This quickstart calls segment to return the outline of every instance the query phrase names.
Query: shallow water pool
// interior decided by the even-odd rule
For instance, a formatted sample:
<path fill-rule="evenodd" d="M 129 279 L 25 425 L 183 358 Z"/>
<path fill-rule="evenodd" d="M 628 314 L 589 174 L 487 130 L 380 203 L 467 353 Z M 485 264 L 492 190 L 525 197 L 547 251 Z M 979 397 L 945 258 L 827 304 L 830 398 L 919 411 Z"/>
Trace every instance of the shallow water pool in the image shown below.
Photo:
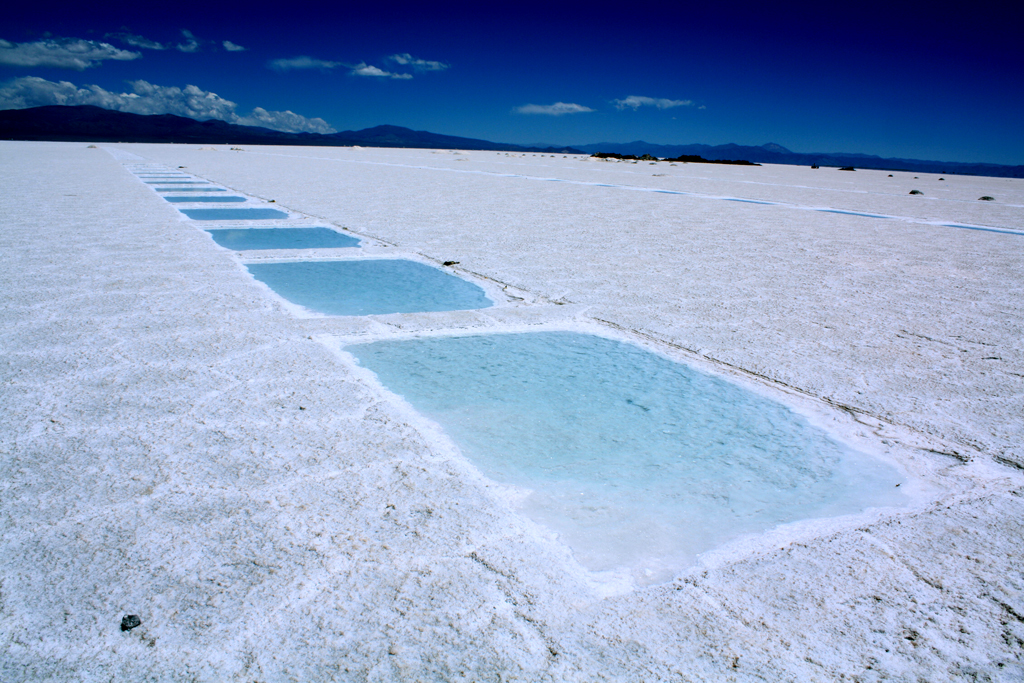
<path fill-rule="evenodd" d="M 311 227 L 309 228 L 271 228 L 249 229 L 209 229 L 208 231 L 218 245 L 238 251 L 251 250 L 332 248 L 359 247 L 359 239 L 322 227 Z"/>
<path fill-rule="evenodd" d="M 176 187 L 170 186 L 168 187 L 159 187 L 154 189 L 159 192 L 165 193 L 184 192 L 226 192 L 227 190 L 223 188 L 205 187 Z"/>
<path fill-rule="evenodd" d="M 260 220 L 283 219 L 288 218 L 288 214 L 277 209 L 257 208 L 202 208 L 198 209 L 178 209 L 190 219 L 199 221 L 214 220 Z"/>
<path fill-rule="evenodd" d="M 289 301 L 320 313 L 345 316 L 480 309 L 494 305 L 479 286 L 422 263 L 398 259 L 368 259 L 368 260 L 250 264 L 246 266 L 252 275 Z"/>
<path fill-rule="evenodd" d="M 235 196 L 187 196 L 183 197 L 165 196 L 164 199 L 169 202 L 174 203 L 239 203 L 247 201 L 245 197 Z"/>
<path fill-rule="evenodd" d="M 345 347 L 386 386 L 441 426 L 466 455 L 489 478 L 530 492 L 521 503 L 524 514 L 558 533 L 586 569 L 627 575 L 640 585 L 668 580 L 702 553 L 747 533 L 761 532 L 781 523 L 860 512 L 866 508 L 904 504 L 899 471 L 841 443 L 780 403 L 635 346 L 595 336 L 564 331 L 373 342 Z"/>

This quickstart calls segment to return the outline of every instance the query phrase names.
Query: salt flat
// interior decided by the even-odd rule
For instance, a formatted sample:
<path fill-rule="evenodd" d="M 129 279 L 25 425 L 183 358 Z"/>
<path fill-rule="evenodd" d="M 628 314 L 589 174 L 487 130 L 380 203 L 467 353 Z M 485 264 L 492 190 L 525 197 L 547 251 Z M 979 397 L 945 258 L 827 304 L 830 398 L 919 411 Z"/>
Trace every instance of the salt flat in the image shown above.
<path fill-rule="evenodd" d="M 316 680 L 1020 680 L 1024 675 L 1024 577 L 1020 563 L 1024 506 L 1024 181 L 829 169 L 596 162 L 574 157 L 345 148 L 248 148 L 3 142 L 0 253 L 3 391 L 0 395 L 0 675 L 1 679 Z M 449 330 L 516 330 L 548 328 L 607 330 L 776 397 L 902 469 L 916 482 L 915 502 L 905 508 L 792 525 L 722 547 L 662 586 L 610 589 L 580 567 L 559 539 L 519 514 L 508 491 L 480 475 L 437 430 L 375 384 L 343 351 L 344 342 Z M 459 261 L 456 271 L 486 287 L 498 305 L 487 310 L 347 319 L 301 316 L 248 275 L 243 262 L 295 259 L 294 251 L 232 255 L 127 170 L 146 161 L 189 173 L 291 213 L 296 224 L 333 224 L 363 238 L 366 256 L 405 255 L 426 262 Z M 127 634 L 117 628 L 123 614 L 140 614 L 143 625 Z"/>

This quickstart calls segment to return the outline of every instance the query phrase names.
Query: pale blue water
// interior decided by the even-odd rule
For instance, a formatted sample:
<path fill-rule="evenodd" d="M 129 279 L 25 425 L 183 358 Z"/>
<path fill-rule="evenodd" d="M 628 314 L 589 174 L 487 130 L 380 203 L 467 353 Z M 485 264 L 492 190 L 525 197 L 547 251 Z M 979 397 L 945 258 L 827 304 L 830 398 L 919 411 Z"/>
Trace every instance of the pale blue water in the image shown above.
<path fill-rule="evenodd" d="M 257 208 L 203 208 L 199 209 L 178 209 L 192 220 L 258 220 L 287 219 L 289 214 L 275 209 Z"/>
<path fill-rule="evenodd" d="M 159 192 L 165 193 L 184 192 L 226 192 L 227 190 L 223 188 L 205 187 L 160 187 L 155 189 Z"/>
<path fill-rule="evenodd" d="M 392 259 L 373 259 L 356 261 L 303 262 L 261 264 L 250 264 L 246 266 L 254 277 L 264 282 L 285 299 L 320 313 L 345 316 L 478 309 L 494 305 L 479 286 L 434 268 L 414 261 Z"/>
<path fill-rule="evenodd" d="M 174 185 L 199 184 L 209 184 L 208 181 L 194 181 L 186 180 L 176 181 L 164 180 L 162 181 L 146 181 L 145 184 L 156 185 Z"/>
<path fill-rule="evenodd" d="M 781 404 L 632 345 L 585 334 L 546 332 L 378 342 L 345 347 L 362 365 L 376 373 L 382 384 L 439 424 L 473 462 L 491 479 L 531 491 L 522 506 L 526 515 L 556 531 L 585 567 L 597 571 L 628 569 L 639 583 L 662 581 L 694 562 L 696 556 L 744 533 L 759 532 L 785 522 L 854 513 L 872 506 L 902 505 L 901 475 L 894 469 L 836 441 Z"/>
<path fill-rule="evenodd" d="M 172 203 L 209 203 L 213 202 L 220 203 L 238 203 L 247 201 L 245 197 L 235 196 L 190 196 L 182 197 L 164 196 L 165 200 Z"/>
<path fill-rule="evenodd" d="M 360 246 L 358 239 L 324 227 L 306 228 L 226 229 L 208 229 L 214 241 L 221 246 L 238 251 L 251 250 L 282 249 L 341 248 Z"/>

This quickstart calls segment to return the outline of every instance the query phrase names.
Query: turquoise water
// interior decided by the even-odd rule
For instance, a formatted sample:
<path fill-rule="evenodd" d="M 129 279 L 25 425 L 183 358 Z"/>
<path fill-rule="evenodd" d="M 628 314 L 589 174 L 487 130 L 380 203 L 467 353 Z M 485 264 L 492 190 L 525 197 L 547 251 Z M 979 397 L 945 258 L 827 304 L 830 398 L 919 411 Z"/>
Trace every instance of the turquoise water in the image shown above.
<path fill-rule="evenodd" d="M 838 442 L 784 405 L 629 344 L 584 334 L 545 332 L 378 342 L 345 347 L 390 390 L 405 397 L 414 408 L 439 424 L 471 461 L 493 480 L 530 491 L 521 506 L 527 516 L 557 532 L 584 567 L 596 571 L 627 571 L 641 584 L 666 580 L 695 561 L 697 555 L 746 533 L 760 532 L 785 522 L 855 513 L 869 507 L 903 504 L 898 471 Z"/>
<path fill-rule="evenodd" d="M 159 192 L 165 193 L 184 192 L 226 192 L 227 190 L 223 188 L 205 187 L 201 188 L 189 187 L 161 187 L 159 188 L 154 188 Z"/>
<path fill-rule="evenodd" d="M 359 247 L 359 240 L 351 236 L 342 234 L 328 228 L 320 227 L 306 228 L 229 229 L 213 229 L 207 230 L 218 245 L 238 251 L 249 250 L 284 249 L 337 248 Z"/>
<path fill-rule="evenodd" d="M 204 208 L 200 209 L 178 209 L 192 220 L 258 220 L 287 219 L 289 214 L 275 209 L 257 208 Z"/>
<path fill-rule="evenodd" d="M 479 309 L 493 305 L 479 286 L 434 268 L 414 261 L 391 259 L 372 259 L 356 261 L 300 262 L 246 265 L 251 274 L 289 301 L 324 314 L 346 316 Z"/>
<path fill-rule="evenodd" d="M 164 199 L 169 202 L 174 203 L 210 203 L 214 202 L 219 203 L 238 203 L 247 201 L 245 197 L 235 196 L 191 196 L 181 197 L 165 196 Z"/>

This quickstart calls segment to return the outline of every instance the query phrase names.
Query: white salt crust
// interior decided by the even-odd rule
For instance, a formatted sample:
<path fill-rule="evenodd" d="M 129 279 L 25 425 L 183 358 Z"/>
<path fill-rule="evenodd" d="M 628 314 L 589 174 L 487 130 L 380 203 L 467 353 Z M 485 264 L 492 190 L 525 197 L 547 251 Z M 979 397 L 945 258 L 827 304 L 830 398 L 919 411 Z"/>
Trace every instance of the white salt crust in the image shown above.
<path fill-rule="evenodd" d="M 1020 680 L 1024 639 L 1022 381 L 1024 182 L 1020 180 L 787 167 L 617 164 L 574 157 L 418 150 L 228 147 L 0 142 L 3 229 L 0 233 L 0 407 L 0 680 L 520 680 Z M 589 575 L 554 536 L 516 513 L 517 492 L 484 479 L 442 432 L 351 361 L 344 343 L 399 336 L 516 331 L 566 328 L 630 341 L 786 402 L 832 433 L 905 471 L 913 503 L 906 508 L 792 524 L 721 547 L 668 584 L 637 590 L 622 577 Z M 342 318 L 315 316 L 288 306 L 247 274 L 245 261 L 397 256 L 437 265 L 482 285 L 497 306 L 479 311 Z M 186 172 L 251 198 L 244 206 L 279 207 L 293 218 L 261 225 L 328 225 L 364 238 L 363 249 L 231 253 L 200 228 L 246 224 L 191 222 L 137 177 L 145 167 Z M 125 634 L 118 626 L 124 614 L 139 614 L 143 625 Z M 893 216 L 885 219 L 819 212 L 820 208 Z M 1002 230 L 996 233 L 943 226 L 949 223 Z"/>

